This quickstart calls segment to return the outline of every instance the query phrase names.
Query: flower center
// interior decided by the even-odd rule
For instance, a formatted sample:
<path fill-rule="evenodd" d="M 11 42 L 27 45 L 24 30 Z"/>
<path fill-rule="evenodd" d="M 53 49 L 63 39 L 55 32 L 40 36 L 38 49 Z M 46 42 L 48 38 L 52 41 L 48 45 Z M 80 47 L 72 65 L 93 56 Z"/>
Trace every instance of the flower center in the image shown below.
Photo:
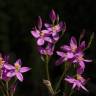
<path fill-rule="evenodd" d="M 85 60 L 84 59 L 82 55 L 80 56 L 78 56 L 78 60 L 81 61 Z"/>
<path fill-rule="evenodd" d="M 55 32 L 56 32 L 56 27 L 54 27 L 56 26 L 52 27 L 52 31 Z"/>
<path fill-rule="evenodd" d="M 76 78 L 77 76 L 77 80 L 81 80 L 83 77 L 80 76 L 82 75 L 77 74 Z"/>
<path fill-rule="evenodd" d="M 52 31 L 55 32 L 60 28 L 58 27 L 60 26 L 56 25 L 52 27 Z"/>
<path fill-rule="evenodd" d="M 15 65 L 15 71 L 18 72 L 20 68 L 20 66 L 17 62 Z"/>
<path fill-rule="evenodd" d="M 72 49 L 72 52 L 75 52 L 77 48 L 78 47 L 73 46 L 75 47 L 70 48 Z"/>
<path fill-rule="evenodd" d="M 46 34 L 45 33 L 41 31 L 40 33 L 40 37 L 41 35 L 42 37 Z"/>

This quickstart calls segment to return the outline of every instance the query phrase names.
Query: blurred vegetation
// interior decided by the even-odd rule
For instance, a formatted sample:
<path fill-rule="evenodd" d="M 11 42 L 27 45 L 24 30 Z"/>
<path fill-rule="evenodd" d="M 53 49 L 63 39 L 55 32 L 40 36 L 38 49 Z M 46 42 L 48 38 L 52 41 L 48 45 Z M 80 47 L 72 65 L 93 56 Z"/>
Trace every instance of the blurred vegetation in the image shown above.
<path fill-rule="evenodd" d="M 69 38 L 73 35 L 77 37 L 78 40 L 79 36 L 83 29 L 87 30 L 86 31 L 85 38 L 84 38 L 87 43 L 92 32 L 96 32 L 96 11 L 95 0 L 71 0 L 73 1 L 67 0 L 0 0 L 0 51 L 1 53 L 10 55 L 14 62 L 17 58 L 21 58 L 24 65 L 29 66 L 32 68 L 31 72 L 27 73 L 24 75 L 25 79 L 23 83 L 18 83 L 16 96 L 45 96 L 42 89 L 44 89 L 42 83 L 42 79 L 40 79 L 44 76 L 42 75 L 43 63 L 42 63 L 38 52 L 36 48 L 36 43 L 31 35 L 30 31 L 34 25 L 36 25 L 38 15 L 39 16 L 43 17 L 43 21 L 47 21 L 49 13 L 51 9 L 55 9 L 55 10 L 59 15 L 60 13 L 60 19 L 66 22 L 67 28 L 66 32 L 64 36 L 57 45 L 58 47 L 65 42 L 68 43 Z M 96 51 L 95 53 L 96 48 L 96 44 L 95 43 L 96 39 L 95 37 L 90 48 L 86 53 L 87 57 L 93 59 L 93 63 L 91 64 L 86 65 L 86 69 L 85 72 L 86 77 L 90 77 L 91 79 L 88 86 L 90 93 L 84 96 L 96 96 L 96 63 Z M 53 73 L 52 78 L 60 75 L 62 71 L 60 73 L 61 68 L 58 68 L 53 65 L 51 65 L 50 69 Z M 55 59 L 55 57 L 53 57 L 53 62 Z"/>

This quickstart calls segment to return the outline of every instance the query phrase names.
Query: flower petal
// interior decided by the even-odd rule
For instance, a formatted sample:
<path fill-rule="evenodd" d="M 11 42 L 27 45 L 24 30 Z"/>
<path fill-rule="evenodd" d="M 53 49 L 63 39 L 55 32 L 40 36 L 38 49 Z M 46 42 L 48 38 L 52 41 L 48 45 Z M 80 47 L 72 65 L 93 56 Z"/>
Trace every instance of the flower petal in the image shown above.
<path fill-rule="evenodd" d="M 75 48 L 77 48 L 77 43 L 76 38 L 72 36 L 71 38 L 70 45 L 72 49 Z"/>
<path fill-rule="evenodd" d="M 88 91 L 81 83 L 80 87 L 86 91 L 88 92 Z"/>
<path fill-rule="evenodd" d="M 7 75 L 7 77 L 11 77 L 10 78 L 14 76 L 15 76 L 15 72 L 8 72 Z"/>
<path fill-rule="evenodd" d="M 88 60 L 84 59 L 85 62 L 92 62 L 92 60 Z"/>
<path fill-rule="evenodd" d="M 72 87 L 73 90 L 76 86 L 76 83 L 74 83 Z"/>
<path fill-rule="evenodd" d="M 4 64 L 4 67 L 9 70 L 15 69 L 15 67 L 9 64 Z"/>
<path fill-rule="evenodd" d="M 54 22 L 55 21 L 57 17 L 55 12 L 52 8 L 52 12 L 51 10 L 49 17 L 50 16 L 51 21 Z"/>
<path fill-rule="evenodd" d="M 83 50 L 85 47 L 85 41 L 82 41 L 80 45 L 80 48 Z"/>
<path fill-rule="evenodd" d="M 53 36 L 53 39 L 56 41 L 58 41 L 60 37 L 59 38 L 59 33 L 57 36 Z"/>
<path fill-rule="evenodd" d="M 69 52 L 68 52 L 66 56 L 69 60 L 70 59 L 74 57 L 74 54 Z"/>
<path fill-rule="evenodd" d="M 46 23 L 43 25 L 47 28 L 52 27 L 50 24 Z"/>
<path fill-rule="evenodd" d="M 80 67 L 84 70 L 85 66 L 85 63 L 82 61 L 79 62 Z"/>
<path fill-rule="evenodd" d="M 65 80 L 66 81 L 70 83 L 74 83 L 75 79 L 71 77 L 66 77 Z"/>
<path fill-rule="evenodd" d="M 31 69 L 28 67 L 22 67 L 21 69 L 20 67 L 20 72 L 23 73 L 29 71 Z"/>
<path fill-rule="evenodd" d="M 20 59 L 16 60 L 17 61 L 13 64 L 16 65 L 14 64 L 19 64 L 21 68 L 21 59 Z"/>
<path fill-rule="evenodd" d="M 36 31 L 31 31 L 31 34 L 36 38 L 38 38 L 40 36 L 40 32 L 38 30 Z"/>
<path fill-rule="evenodd" d="M 80 67 L 78 68 L 77 69 L 77 74 L 81 74 L 85 71 Z"/>
<path fill-rule="evenodd" d="M 39 38 L 37 41 L 37 44 L 40 46 L 44 44 L 44 39 L 43 38 Z"/>
<path fill-rule="evenodd" d="M 22 82 L 23 81 L 23 77 L 21 73 L 20 72 L 16 72 L 16 77 Z"/>
<path fill-rule="evenodd" d="M 44 40 L 48 42 L 52 43 L 52 39 L 49 37 L 44 37 Z"/>
<path fill-rule="evenodd" d="M 65 46 L 61 46 L 61 50 L 62 49 L 66 51 L 70 51 L 71 50 L 70 46 L 64 45 Z"/>
<path fill-rule="evenodd" d="M 65 57 L 65 53 L 63 52 L 58 51 L 56 52 L 57 54 L 58 55 L 62 57 Z"/>
<path fill-rule="evenodd" d="M 44 33 L 48 34 L 49 32 L 49 30 L 42 30 L 42 33 Z"/>

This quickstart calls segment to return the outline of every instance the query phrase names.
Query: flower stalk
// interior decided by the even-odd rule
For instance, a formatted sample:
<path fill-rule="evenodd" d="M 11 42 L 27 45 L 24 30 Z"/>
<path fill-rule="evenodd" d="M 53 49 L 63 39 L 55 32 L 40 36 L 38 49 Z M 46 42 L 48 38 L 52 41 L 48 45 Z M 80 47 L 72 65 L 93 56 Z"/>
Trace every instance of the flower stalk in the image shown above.
<path fill-rule="evenodd" d="M 67 71 L 66 64 L 68 63 L 65 63 L 64 71 L 63 72 L 58 82 L 57 83 L 55 90 L 56 93 L 58 89 L 59 88 L 61 83 L 65 76 Z"/>
<path fill-rule="evenodd" d="M 47 80 L 51 81 L 50 80 L 49 71 L 48 62 L 49 64 L 49 58 L 47 54 L 46 57 L 46 62 L 45 60 L 46 64 L 46 76 Z"/>

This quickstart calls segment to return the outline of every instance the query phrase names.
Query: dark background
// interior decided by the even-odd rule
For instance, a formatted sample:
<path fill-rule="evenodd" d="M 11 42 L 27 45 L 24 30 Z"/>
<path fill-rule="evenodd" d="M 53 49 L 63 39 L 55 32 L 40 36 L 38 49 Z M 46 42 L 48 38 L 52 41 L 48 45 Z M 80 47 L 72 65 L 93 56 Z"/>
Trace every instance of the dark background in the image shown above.
<path fill-rule="evenodd" d="M 42 63 L 38 52 L 36 48 L 36 43 L 30 32 L 33 26 L 36 25 L 38 15 L 42 17 L 44 21 L 48 20 L 49 13 L 53 8 L 60 16 L 60 20 L 62 20 L 66 22 L 67 27 L 65 35 L 63 37 L 59 43 L 58 41 L 58 47 L 62 44 L 67 43 L 71 36 L 74 35 L 78 39 L 80 34 L 84 28 L 86 31 L 86 33 L 84 38 L 87 44 L 89 40 L 89 38 L 92 32 L 96 33 L 96 5 L 95 0 L 0 0 L 0 52 L 3 54 L 8 54 L 14 63 L 17 58 L 21 58 L 23 65 L 29 66 L 33 69 L 29 72 L 24 74 L 25 79 L 23 83 L 18 83 L 17 90 L 15 95 L 18 96 L 48 96 L 43 94 L 43 86 L 41 82 L 42 82 L 42 68 L 43 64 Z M 90 78 L 90 82 L 89 80 L 88 83 L 87 88 L 89 89 L 89 93 L 88 94 L 83 92 L 82 91 L 82 95 L 80 95 L 81 93 L 78 93 L 78 96 L 92 96 L 96 96 L 96 66 L 95 62 L 96 58 L 96 39 L 95 37 L 90 48 L 86 52 L 86 57 L 89 58 L 93 59 L 93 63 L 86 65 L 85 74 L 86 77 Z M 58 68 L 53 65 L 52 64 L 50 70 L 54 70 L 51 72 L 53 73 L 52 78 L 56 76 L 61 74 L 62 73 L 59 74 L 60 68 Z"/>

